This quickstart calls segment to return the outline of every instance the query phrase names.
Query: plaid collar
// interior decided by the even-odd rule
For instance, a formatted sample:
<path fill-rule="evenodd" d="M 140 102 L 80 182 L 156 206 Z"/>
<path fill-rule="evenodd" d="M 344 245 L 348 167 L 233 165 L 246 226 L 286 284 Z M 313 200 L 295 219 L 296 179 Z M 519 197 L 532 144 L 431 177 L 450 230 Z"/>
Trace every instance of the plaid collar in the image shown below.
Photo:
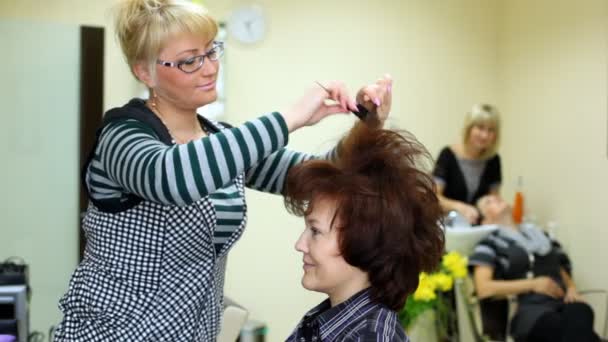
<path fill-rule="evenodd" d="M 308 341 L 319 341 L 319 337 L 324 340 L 341 331 L 346 327 L 358 321 L 365 316 L 379 304 L 372 302 L 370 295 L 370 289 L 366 288 L 352 296 L 344 302 L 332 307 L 329 299 L 327 299 L 306 313 L 297 329 L 297 335 L 303 337 Z"/>

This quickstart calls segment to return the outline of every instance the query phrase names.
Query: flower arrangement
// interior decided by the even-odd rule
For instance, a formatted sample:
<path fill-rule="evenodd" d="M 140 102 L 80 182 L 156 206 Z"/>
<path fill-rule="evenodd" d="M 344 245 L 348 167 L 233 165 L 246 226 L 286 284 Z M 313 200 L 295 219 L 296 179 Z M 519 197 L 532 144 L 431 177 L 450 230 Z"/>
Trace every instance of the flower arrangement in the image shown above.
<path fill-rule="evenodd" d="M 408 296 L 405 306 L 400 312 L 399 316 L 402 324 L 406 329 L 410 327 L 421 314 L 428 310 L 435 310 L 438 336 L 441 338 L 447 337 L 448 331 L 448 326 L 455 316 L 451 303 L 451 291 L 456 280 L 463 278 L 467 276 L 467 259 L 457 252 L 451 252 L 444 255 L 437 271 L 430 274 L 424 272 L 419 275 L 419 283 L 418 287 L 414 293 Z"/>

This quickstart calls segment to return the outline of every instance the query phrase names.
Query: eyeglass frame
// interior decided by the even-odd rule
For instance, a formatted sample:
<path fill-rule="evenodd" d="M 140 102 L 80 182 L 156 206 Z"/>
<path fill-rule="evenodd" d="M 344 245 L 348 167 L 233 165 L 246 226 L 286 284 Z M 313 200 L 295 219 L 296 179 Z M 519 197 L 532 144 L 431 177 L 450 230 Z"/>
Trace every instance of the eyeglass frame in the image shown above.
<path fill-rule="evenodd" d="M 206 57 L 207 58 L 212 61 L 216 61 L 223 56 L 224 48 L 224 42 L 218 41 L 213 41 L 213 47 L 208 51 L 205 54 L 193 56 L 192 57 L 174 62 L 171 62 L 158 59 L 157 64 L 167 67 L 174 67 L 183 72 L 189 74 L 193 73 L 199 70 L 203 65 Z M 183 70 L 182 65 L 189 61 L 201 57 L 201 61 L 195 70 L 189 71 Z M 218 53 L 218 57 L 216 59 L 212 59 L 208 56 L 213 53 Z"/>

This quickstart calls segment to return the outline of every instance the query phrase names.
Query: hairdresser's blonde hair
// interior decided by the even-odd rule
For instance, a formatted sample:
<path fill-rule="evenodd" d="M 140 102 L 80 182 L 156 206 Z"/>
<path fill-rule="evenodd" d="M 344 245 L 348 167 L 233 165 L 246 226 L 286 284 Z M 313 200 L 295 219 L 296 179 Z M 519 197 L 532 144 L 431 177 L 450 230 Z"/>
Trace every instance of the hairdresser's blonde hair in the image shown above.
<path fill-rule="evenodd" d="M 487 159 L 496 155 L 499 144 L 500 128 L 500 122 L 499 113 L 495 106 L 487 104 L 475 104 L 471 111 L 466 114 L 464 123 L 462 136 L 464 146 L 468 145 L 471 129 L 477 125 L 485 125 L 492 126 L 495 131 L 495 140 L 493 144 L 482 152 L 479 159 Z"/>
<path fill-rule="evenodd" d="M 147 62 L 151 76 L 155 76 L 155 66 L 158 56 L 168 39 L 180 33 L 188 33 L 199 35 L 209 41 L 215 38 L 218 30 L 216 21 L 208 15 L 207 11 L 202 7 L 189 1 L 177 0 L 121 0 L 115 9 L 115 26 L 116 34 L 127 62 L 132 71 L 135 64 L 139 62 Z"/>

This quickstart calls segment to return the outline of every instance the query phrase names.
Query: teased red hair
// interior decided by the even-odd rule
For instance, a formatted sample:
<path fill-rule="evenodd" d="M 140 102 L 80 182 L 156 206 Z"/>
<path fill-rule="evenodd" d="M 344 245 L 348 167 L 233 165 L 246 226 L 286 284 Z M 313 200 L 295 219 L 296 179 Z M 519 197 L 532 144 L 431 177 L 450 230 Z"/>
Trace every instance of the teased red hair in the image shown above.
<path fill-rule="evenodd" d="M 370 278 L 372 298 L 397 311 L 402 308 L 408 295 L 417 289 L 420 271 L 429 272 L 437 268 L 444 250 L 444 234 L 438 223 L 442 217 L 442 211 L 435 193 L 433 180 L 419 162 L 430 162 L 431 158 L 425 148 L 409 133 L 372 128 L 358 122 L 340 144 L 339 157 L 335 161 L 313 160 L 294 166 L 289 172 L 284 193 L 286 206 L 289 211 L 299 216 L 308 214 L 319 197 L 336 200 L 337 209 L 331 226 L 339 230 L 339 247 L 346 262 L 366 272 Z"/>

